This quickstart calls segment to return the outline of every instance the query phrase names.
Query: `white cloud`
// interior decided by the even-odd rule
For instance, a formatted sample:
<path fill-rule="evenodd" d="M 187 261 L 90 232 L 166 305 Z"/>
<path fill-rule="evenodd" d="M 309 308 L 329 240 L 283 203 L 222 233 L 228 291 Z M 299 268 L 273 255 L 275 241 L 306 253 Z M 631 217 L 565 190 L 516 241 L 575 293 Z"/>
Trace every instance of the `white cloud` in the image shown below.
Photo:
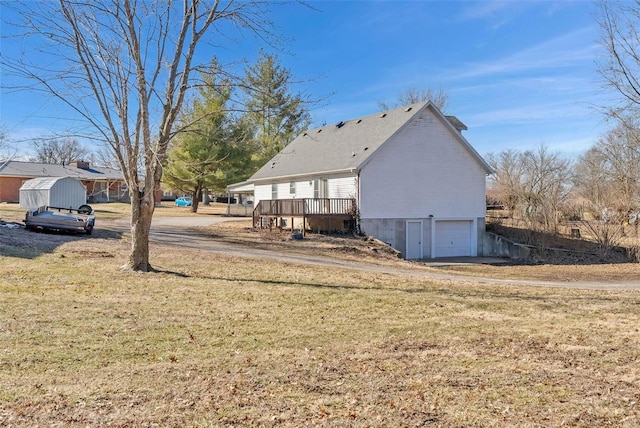
<path fill-rule="evenodd" d="M 460 19 L 464 22 L 478 20 L 487 21 L 491 30 L 496 31 L 507 25 L 513 20 L 524 13 L 528 10 L 540 4 L 539 2 L 522 1 L 489 0 L 491 1 L 482 1 L 471 3 L 463 9 Z"/>
<path fill-rule="evenodd" d="M 555 69 L 583 64 L 588 62 L 592 62 L 595 54 L 597 44 L 584 41 L 594 39 L 594 28 L 588 27 L 546 41 L 503 58 L 484 63 L 472 63 L 465 66 L 466 70 L 460 73 L 451 75 L 451 79 L 460 79 L 486 77 L 499 74 L 512 73 L 519 73 L 537 70 Z"/>
<path fill-rule="evenodd" d="M 465 116 L 465 122 L 476 127 L 482 127 L 493 126 L 503 124 L 530 124 L 537 123 L 541 125 L 545 122 L 556 122 L 565 123 L 570 120 L 590 118 L 589 117 L 596 114 L 589 107 L 587 103 L 573 102 L 561 102 L 530 104 L 515 107 L 489 110 Z"/>
<path fill-rule="evenodd" d="M 552 92 L 556 94 L 560 93 L 583 94 L 589 95 L 593 93 L 592 82 L 589 78 L 576 75 L 572 73 L 567 73 L 561 75 L 507 78 L 495 79 L 480 83 L 454 87 L 450 92 L 455 96 L 468 96 L 476 94 L 499 93 L 506 93 L 512 98 L 515 90 L 520 90 L 531 91 L 531 90 Z"/>
<path fill-rule="evenodd" d="M 532 3 L 523 1 L 513 2 L 515 1 L 495 0 L 489 1 L 481 1 L 472 3 L 470 6 L 465 8 L 461 16 L 463 20 L 469 20 L 495 18 L 499 15 L 510 14 L 516 14 L 532 5 Z"/>

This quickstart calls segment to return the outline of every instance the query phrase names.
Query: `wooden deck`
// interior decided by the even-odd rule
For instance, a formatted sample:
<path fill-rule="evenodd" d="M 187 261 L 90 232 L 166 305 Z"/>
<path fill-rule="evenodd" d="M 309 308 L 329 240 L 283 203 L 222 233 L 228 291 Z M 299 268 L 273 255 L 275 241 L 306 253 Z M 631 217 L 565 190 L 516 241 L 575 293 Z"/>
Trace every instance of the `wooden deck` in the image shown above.
<path fill-rule="evenodd" d="M 306 225 L 308 219 L 319 218 L 334 218 L 353 219 L 356 209 L 356 203 L 354 199 L 348 198 L 306 198 L 304 199 L 293 199 L 261 200 L 254 209 L 253 214 L 253 223 L 254 227 L 273 227 L 275 225 L 279 227 L 278 220 L 290 218 L 302 218 L 302 222 Z"/>

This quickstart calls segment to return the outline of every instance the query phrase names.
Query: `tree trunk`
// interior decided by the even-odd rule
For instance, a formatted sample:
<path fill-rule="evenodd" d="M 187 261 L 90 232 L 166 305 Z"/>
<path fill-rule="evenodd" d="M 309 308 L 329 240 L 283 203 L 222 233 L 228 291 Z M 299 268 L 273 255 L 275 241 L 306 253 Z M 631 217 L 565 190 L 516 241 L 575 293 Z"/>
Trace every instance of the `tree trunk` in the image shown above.
<path fill-rule="evenodd" d="M 151 194 L 141 197 L 136 195 L 132 197 L 131 207 L 131 250 L 127 262 L 123 267 L 123 269 L 137 271 L 148 272 L 153 270 L 149 262 L 149 233 L 154 209 L 153 192 L 149 193 Z"/>
<path fill-rule="evenodd" d="M 203 186 L 199 181 L 193 194 L 193 195 L 191 211 L 196 214 L 201 200 L 203 192 Z"/>

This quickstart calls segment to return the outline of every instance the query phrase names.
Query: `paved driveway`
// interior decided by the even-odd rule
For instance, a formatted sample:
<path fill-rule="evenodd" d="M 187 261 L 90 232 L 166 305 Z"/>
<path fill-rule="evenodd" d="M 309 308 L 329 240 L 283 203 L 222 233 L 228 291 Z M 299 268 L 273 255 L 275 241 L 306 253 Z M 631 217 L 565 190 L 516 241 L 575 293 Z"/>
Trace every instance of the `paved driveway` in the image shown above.
<path fill-rule="evenodd" d="M 408 263 L 405 267 L 377 265 L 334 258 L 291 253 L 284 254 L 275 250 L 260 249 L 248 246 L 218 241 L 200 232 L 195 228 L 223 222 L 245 220 L 245 218 L 212 216 L 194 217 L 168 217 L 154 216 L 150 233 L 150 241 L 154 243 L 172 245 L 241 257 L 267 259 L 290 263 L 338 268 L 377 273 L 398 275 L 454 282 L 470 282 L 491 285 L 510 285 L 600 290 L 640 290 L 639 281 L 615 282 L 585 282 L 559 282 L 511 279 L 499 279 L 441 272 L 419 266 L 412 266 Z M 102 228 L 115 230 L 125 234 L 129 233 L 129 219 L 119 219 L 118 220 L 102 223 Z M 465 258 L 462 262 L 469 263 L 469 258 Z"/>
<path fill-rule="evenodd" d="M 234 217 L 212 216 L 184 217 L 165 217 L 154 215 L 152 222 L 152 230 L 156 230 L 160 231 L 169 228 L 178 228 L 184 230 L 190 227 L 198 227 L 207 226 L 223 222 L 234 221 L 239 221 L 246 220 L 246 217 Z M 130 218 L 121 218 L 116 220 L 108 220 L 104 221 L 104 228 L 111 229 L 120 229 L 129 227 L 130 222 Z"/>

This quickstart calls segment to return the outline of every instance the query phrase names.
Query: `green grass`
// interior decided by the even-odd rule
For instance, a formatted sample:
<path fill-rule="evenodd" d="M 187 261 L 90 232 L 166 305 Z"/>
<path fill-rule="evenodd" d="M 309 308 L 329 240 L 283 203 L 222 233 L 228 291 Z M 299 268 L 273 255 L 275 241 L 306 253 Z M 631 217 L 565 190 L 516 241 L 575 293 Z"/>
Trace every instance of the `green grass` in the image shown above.
<path fill-rule="evenodd" d="M 152 246 L 152 261 L 159 272 L 144 274 L 119 271 L 127 252 L 126 242 L 98 239 L 84 242 L 82 250 L 70 242 L 32 260 L 0 256 L 0 425 L 15 426 L 554 426 L 637 426 L 640 422 L 640 294 L 636 292 L 606 292 L 476 285 L 472 283 L 436 282 L 411 278 L 232 258 L 203 252 Z"/>

